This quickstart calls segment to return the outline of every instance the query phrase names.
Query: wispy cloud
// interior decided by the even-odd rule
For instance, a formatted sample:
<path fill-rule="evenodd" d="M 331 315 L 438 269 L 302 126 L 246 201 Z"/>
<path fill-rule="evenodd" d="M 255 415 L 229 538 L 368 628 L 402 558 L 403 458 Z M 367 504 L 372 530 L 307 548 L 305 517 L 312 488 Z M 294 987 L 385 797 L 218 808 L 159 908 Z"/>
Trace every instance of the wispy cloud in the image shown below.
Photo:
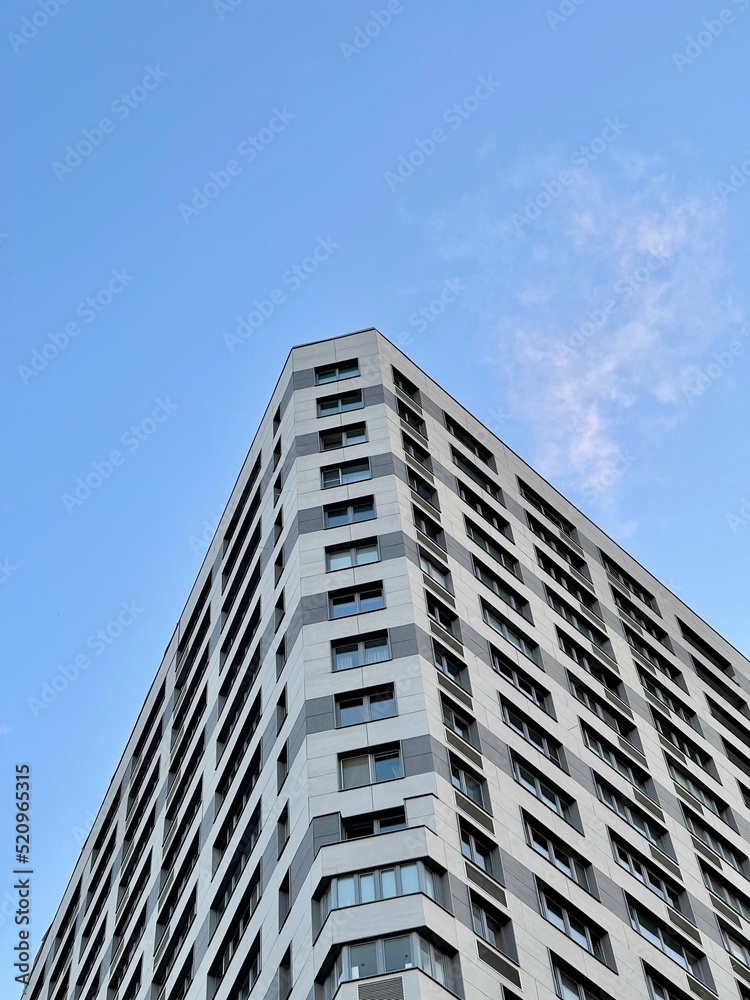
<path fill-rule="evenodd" d="M 695 365 L 741 319 L 725 288 L 723 207 L 710 195 L 682 189 L 656 157 L 613 149 L 607 158 L 579 175 L 530 222 L 518 225 L 527 194 L 542 191 L 559 175 L 561 163 L 548 159 L 507 172 L 498 195 L 478 198 L 438 218 L 431 232 L 443 257 L 462 260 L 469 290 L 463 300 L 479 312 L 482 362 L 493 368 L 502 386 L 499 394 L 513 417 L 531 428 L 537 445 L 533 460 L 545 474 L 583 492 L 603 496 L 614 487 L 650 440 L 668 431 L 686 408 L 684 386 Z"/>

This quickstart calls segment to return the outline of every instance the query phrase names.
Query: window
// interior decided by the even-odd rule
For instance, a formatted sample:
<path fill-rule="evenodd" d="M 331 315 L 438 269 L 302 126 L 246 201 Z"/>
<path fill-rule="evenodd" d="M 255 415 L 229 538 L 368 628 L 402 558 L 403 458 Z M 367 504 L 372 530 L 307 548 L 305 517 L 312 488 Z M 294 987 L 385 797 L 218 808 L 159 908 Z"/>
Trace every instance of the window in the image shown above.
<path fill-rule="evenodd" d="M 274 629 L 277 631 L 280 627 L 285 614 L 285 599 L 284 590 L 282 589 L 276 602 L 274 612 Z"/>
<path fill-rule="evenodd" d="M 288 753 L 288 741 L 285 741 L 277 758 L 277 795 L 281 790 L 288 775 L 289 766 Z"/>
<path fill-rule="evenodd" d="M 400 419 L 402 420 L 422 437 L 426 439 L 427 437 L 426 425 L 422 417 L 409 407 L 399 400 L 397 402 L 397 409 Z"/>
<path fill-rule="evenodd" d="M 286 635 L 280 641 L 277 647 L 275 655 L 276 663 L 276 675 L 277 679 L 280 677 L 287 660 L 287 650 Z"/>
<path fill-rule="evenodd" d="M 517 629 L 509 620 L 489 606 L 485 601 L 480 599 L 484 621 L 496 632 L 508 641 L 520 652 L 535 663 L 540 664 L 539 646 Z"/>
<path fill-rule="evenodd" d="M 548 735 L 526 715 L 518 710 L 512 703 L 506 700 L 501 695 L 500 700 L 504 720 L 508 726 L 541 753 L 559 767 L 563 767 L 561 747 L 560 743 Z"/>
<path fill-rule="evenodd" d="M 441 696 L 441 705 L 444 724 L 447 728 L 473 747 L 479 750 L 479 742 L 476 730 L 476 723 L 470 716 L 447 699 Z"/>
<path fill-rule="evenodd" d="M 273 500 L 274 506 L 280 501 L 282 494 L 282 488 L 283 484 L 282 473 L 280 472 L 276 478 L 273 485 Z"/>
<path fill-rule="evenodd" d="M 648 773 L 633 763 L 619 750 L 615 748 L 586 725 L 582 724 L 582 730 L 585 742 L 589 749 L 634 786 L 650 798 L 654 798 Z"/>
<path fill-rule="evenodd" d="M 371 495 L 359 499 L 348 504 L 327 505 L 324 509 L 324 522 L 326 528 L 336 527 L 360 522 L 376 518 L 374 499 Z"/>
<path fill-rule="evenodd" d="M 279 1000 L 286 1000 L 292 989 L 293 981 L 291 945 L 286 950 L 279 964 L 278 975 L 278 994 Z"/>
<path fill-rule="evenodd" d="M 460 642 L 461 638 L 458 615 L 450 610 L 444 605 L 431 595 L 425 592 L 426 605 L 427 613 L 430 619 Z"/>
<path fill-rule="evenodd" d="M 394 367 L 392 367 L 392 372 L 394 385 L 415 402 L 419 403 L 419 392 L 416 385 Z"/>
<path fill-rule="evenodd" d="M 278 406 L 274 414 L 273 419 L 273 433 L 274 435 L 279 431 L 281 423 L 281 408 L 282 407 Z"/>
<path fill-rule="evenodd" d="M 518 560 L 492 539 L 490 535 L 467 518 L 465 518 L 467 535 L 497 562 L 520 579 L 521 575 Z"/>
<path fill-rule="evenodd" d="M 700 865 L 705 885 L 710 891 L 746 920 L 750 922 L 750 898 L 739 890 L 730 882 L 712 868 L 700 861 Z"/>
<path fill-rule="evenodd" d="M 728 810 L 727 804 L 713 794 L 703 783 L 698 781 L 684 768 L 665 754 L 668 770 L 675 783 L 684 789 L 718 817 L 726 821 Z"/>
<path fill-rule="evenodd" d="M 544 525 L 535 518 L 527 511 L 526 516 L 527 522 L 532 532 L 567 562 L 570 567 L 590 581 L 590 574 L 585 559 L 559 538 Z"/>
<path fill-rule="evenodd" d="M 493 527 L 504 535 L 512 542 L 513 537 L 509 522 L 495 511 L 493 507 L 457 478 L 458 493 L 463 501 Z"/>
<path fill-rule="evenodd" d="M 437 669 L 447 677 L 464 690 L 470 691 L 467 666 L 454 654 L 433 641 L 433 662 Z"/>
<path fill-rule="evenodd" d="M 528 601 L 510 587 L 493 571 L 478 559 L 472 555 L 473 572 L 476 578 L 515 611 L 529 621 L 532 620 L 531 613 Z"/>
<path fill-rule="evenodd" d="M 637 739 L 637 730 L 631 721 L 612 708 L 610 704 L 593 692 L 573 675 L 568 672 L 568 681 L 571 692 L 574 697 L 620 736 L 632 743 Z"/>
<path fill-rule="evenodd" d="M 551 608 L 607 655 L 613 658 L 610 642 L 606 635 L 590 623 L 586 617 L 558 597 L 549 587 L 545 586 L 547 602 Z"/>
<path fill-rule="evenodd" d="M 281 440 L 278 440 L 275 445 L 273 451 L 273 468 L 275 469 L 278 465 L 281 460 Z"/>
<path fill-rule="evenodd" d="M 343 946 L 323 987 L 324 1000 L 331 1000 L 341 983 L 348 980 L 355 980 L 416 967 L 449 989 L 453 987 L 452 960 L 436 946 L 415 932 L 371 940 Z"/>
<path fill-rule="evenodd" d="M 418 508 L 412 507 L 415 527 L 426 536 L 430 540 L 443 549 L 446 549 L 444 532 L 439 524 L 424 514 Z"/>
<path fill-rule="evenodd" d="M 397 809 L 374 813 L 370 812 L 363 816 L 356 816 L 343 819 L 343 839 L 348 840 L 389 833 L 405 829 L 406 821 L 404 807 Z"/>
<path fill-rule="evenodd" d="M 419 556 L 419 565 L 423 572 L 444 589 L 450 591 L 451 589 L 451 580 L 449 570 L 423 549 L 420 546 L 418 550 Z"/>
<path fill-rule="evenodd" d="M 326 557 L 326 571 L 333 571 L 365 565 L 379 561 L 378 538 L 369 538 L 352 543 L 327 547 L 325 551 Z"/>
<path fill-rule="evenodd" d="M 698 725 L 695 713 L 672 694 L 669 690 L 646 671 L 639 668 L 638 672 L 641 683 L 644 689 L 671 711 L 698 732 Z"/>
<path fill-rule="evenodd" d="M 320 900 L 320 914 L 323 921 L 331 910 L 417 893 L 423 893 L 435 901 L 439 897 L 439 878 L 433 870 L 420 861 L 413 861 L 378 869 L 341 875 L 333 879 Z"/>
<path fill-rule="evenodd" d="M 350 392 L 319 398 L 317 401 L 317 411 L 318 417 L 322 417 L 337 414 L 343 413 L 362 408 L 364 406 L 362 390 L 355 390 Z"/>
<path fill-rule="evenodd" d="M 700 980 L 704 979 L 700 965 L 701 955 L 663 922 L 655 917 L 633 901 L 629 899 L 628 906 L 631 925 L 634 930 L 674 961 L 678 963 L 682 968 Z"/>
<path fill-rule="evenodd" d="M 503 503 L 502 492 L 499 486 L 493 481 L 473 462 L 467 459 L 459 452 L 455 448 L 451 447 L 451 451 L 454 465 L 484 490 L 496 501 Z"/>
<path fill-rule="evenodd" d="M 606 935 L 603 930 L 591 922 L 581 913 L 562 897 L 545 887 L 540 890 L 540 900 L 542 916 L 568 937 L 602 962 L 606 961 L 604 943 Z"/>
<path fill-rule="evenodd" d="M 284 806 L 277 820 L 277 844 L 278 854 L 281 854 L 289 839 L 290 833 L 289 810 L 288 804 Z"/>
<path fill-rule="evenodd" d="M 731 663 L 727 658 L 716 651 L 711 644 L 697 633 L 678 617 L 677 621 L 684 639 L 719 670 L 731 679 L 734 679 L 734 670 Z"/>
<path fill-rule="evenodd" d="M 490 650 L 493 669 L 529 700 L 535 704 L 547 714 L 552 716 L 552 705 L 550 693 L 533 679 L 507 656 L 490 644 Z"/>
<path fill-rule="evenodd" d="M 673 666 L 665 657 L 646 642 L 627 625 L 623 623 L 623 629 L 627 641 L 633 650 L 659 671 L 675 682 L 679 683 L 681 675 L 679 670 Z"/>
<path fill-rule="evenodd" d="M 713 828 L 706 823 L 699 817 L 683 806 L 683 810 L 687 828 L 697 839 L 741 874 L 748 878 L 748 858 L 723 837 L 715 832 Z"/>
<path fill-rule="evenodd" d="M 602 617 L 599 608 L 598 603 L 594 595 L 567 572 L 551 559 L 537 547 L 535 547 L 537 560 L 541 568 L 553 579 L 577 600 L 600 618 Z"/>
<path fill-rule="evenodd" d="M 557 995 L 563 1000 L 612 1000 L 609 994 L 605 994 L 600 988 L 582 976 L 580 972 L 553 955 L 552 965 L 553 977 Z"/>
<path fill-rule="evenodd" d="M 333 670 L 341 670 L 362 666 L 387 660 L 391 658 L 387 632 L 383 632 L 347 639 L 337 640 L 332 643 Z"/>
<path fill-rule="evenodd" d="M 666 903 L 679 912 L 685 912 L 683 902 L 684 888 L 660 872 L 651 862 L 620 838 L 610 832 L 612 843 L 613 856 L 618 865 L 625 870 Z"/>
<path fill-rule="evenodd" d="M 459 829 L 462 855 L 497 881 L 502 881 L 497 847 L 482 834 L 475 831 L 463 818 L 459 818 Z"/>
<path fill-rule="evenodd" d="M 573 802 L 572 798 L 560 790 L 548 779 L 534 768 L 513 755 L 513 767 L 514 777 L 517 782 L 541 802 L 568 822 L 572 822 L 573 812 Z"/>
<path fill-rule="evenodd" d="M 274 563 L 274 586 L 278 585 L 282 577 L 285 563 L 284 550 L 283 552 L 283 545 Z"/>
<path fill-rule="evenodd" d="M 431 506 L 439 511 L 439 503 L 437 490 L 415 472 L 407 468 L 407 480 L 410 488 L 414 493 Z"/>
<path fill-rule="evenodd" d="M 357 423 L 319 433 L 320 451 L 328 451 L 363 443 L 368 440 L 366 427 L 365 423 Z"/>
<path fill-rule="evenodd" d="M 359 375 L 360 371 L 357 358 L 332 365 L 322 366 L 315 368 L 315 378 L 316 384 L 324 384 L 354 377 Z"/>
<path fill-rule="evenodd" d="M 385 601 L 383 587 L 381 581 L 358 588 L 339 591 L 329 593 L 329 618 L 335 619 L 351 615 L 361 614 L 385 608 Z"/>
<path fill-rule="evenodd" d="M 249 953 L 242 965 L 241 970 L 227 994 L 234 1000 L 248 1000 L 251 993 L 260 975 L 261 969 L 260 931 L 249 948 Z"/>
<path fill-rule="evenodd" d="M 243 896 L 243 900 L 231 922 L 227 935 L 219 948 L 216 959 L 209 970 L 209 978 L 214 981 L 214 993 L 226 974 L 231 962 L 239 947 L 260 898 L 254 886 L 249 886 Z"/>
<path fill-rule="evenodd" d="M 690 654 L 692 663 L 697 676 L 737 710 L 747 717 L 750 713 L 746 701 L 730 688 L 730 686 L 715 676 L 714 672 L 710 670 L 695 657 L 694 655 Z"/>
<path fill-rule="evenodd" d="M 392 780 L 403 777 L 403 768 L 399 744 L 395 744 L 365 753 L 339 757 L 341 788 L 346 789 Z"/>
<path fill-rule="evenodd" d="M 569 848 L 554 834 L 531 817 L 524 815 L 524 825 L 527 842 L 532 849 L 570 879 L 574 881 L 588 892 L 591 892 L 591 885 L 590 864 L 582 859 L 576 852 Z"/>
<path fill-rule="evenodd" d="M 685 993 L 655 970 L 652 970 L 644 963 L 646 971 L 646 979 L 649 990 L 649 996 L 654 1000 L 692 1000 L 692 996 Z M 741 991 L 739 996 L 744 996 Z"/>
<path fill-rule="evenodd" d="M 575 539 L 575 529 L 573 524 L 556 510 L 553 506 L 538 493 L 521 480 L 518 479 L 521 496 L 530 503 L 564 534 Z"/>
<path fill-rule="evenodd" d="M 281 537 L 283 530 L 283 510 L 280 510 L 275 520 L 274 525 L 274 534 L 273 536 L 275 545 Z"/>
<path fill-rule="evenodd" d="M 610 691 L 622 700 L 621 683 L 618 676 L 611 670 L 605 667 L 590 653 L 557 627 L 558 642 L 561 649 L 583 669 Z"/>
<path fill-rule="evenodd" d="M 667 633 L 662 627 L 658 625 L 636 605 L 615 588 L 611 587 L 614 603 L 623 615 L 627 617 L 672 652 L 672 645 Z"/>
<path fill-rule="evenodd" d="M 405 453 L 415 460 L 419 464 L 429 471 L 432 471 L 432 462 L 428 451 L 406 434 L 402 432 L 402 442 Z"/>
<path fill-rule="evenodd" d="M 276 736 L 280 733 L 286 719 L 287 714 L 286 699 L 286 687 L 283 687 L 279 696 L 279 699 L 276 703 Z M 258 696 L 258 701 L 260 701 L 260 696 Z"/>
<path fill-rule="evenodd" d="M 486 781 L 453 755 L 449 754 L 452 785 L 487 812 L 488 808 L 486 794 Z"/>
<path fill-rule="evenodd" d="M 354 693 L 337 695 L 335 700 L 336 710 L 336 725 L 341 727 L 376 721 L 397 715 L 394 691 L 392 684 L 384 687 L 374 688 L 364 692 L 359 691 Z"/>
<path fill-rule="evenodd" d="M 515 960 L 515 950 L 512 935 L 510 920 L 475 894 L 470 892 L 472 923 L 475 934 L 485 940 L 495 948 Z"/>
<path fill-rule="evenodd" d="M 340 485 L 345 485 L 369 479 L 372 475 L 368 459 L 363 459 L 321 468 L 321 476 L 322 488 L 326 489 Z"/>
<path fill-rule="evenodd" d="M 686 737 L 666 718 L 652 708 L 651 712 L 656 730 L 670 743 L 693 762 L 704 770 L 712 771 L 712 760 L 711 756 Z"/>
<path fill-rule="evenodd" d="M 607 807 L 615 813 L 656 847 L 666 853 L 672 854 L 668 841 L 666 830 L 643 811 L 628 800 L 623 794 L 595 775 L 595 784 L 598 797 Z"/>
<path fill-rule="evenodd" d="M 476 437 L 462 427 L 451 417 L 446 413 L 444 413 L 445 425 L 449 432 L 466 448 L 487 465 L 492 465 L 493 461 L 492 452 L 478 441 Z"/>
<path fill-rule="evenodd" d="M 290 873 L 288 869 L 280 881 L 278 893 L 278 907 L 279 929 L 280 930 L 289 913 L 291 905 L 290 880 Z"/>

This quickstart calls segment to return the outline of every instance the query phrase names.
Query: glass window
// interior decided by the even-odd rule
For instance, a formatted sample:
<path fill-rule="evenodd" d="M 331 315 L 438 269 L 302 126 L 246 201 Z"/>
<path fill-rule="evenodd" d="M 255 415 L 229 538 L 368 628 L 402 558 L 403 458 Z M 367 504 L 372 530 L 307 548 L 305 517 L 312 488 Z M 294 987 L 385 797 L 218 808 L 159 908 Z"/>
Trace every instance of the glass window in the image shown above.
<path fill-rule="evenodd" d="M 362 460 L 349 462 L 334 466 L 326 467 L 321 470 L 322 482 L 322 489 L 353 483 L 371 478 L 371 472 L 368 459 Z"/>
<path fill-rule="evenodd" d="M 370 764 L 368 755 L 346 758 L 341 761 L 343 789 L 350 788 L 368 784 L 370 783 Z"/>
<path fill-rule="evenodd" d="M 329 596 L 329 617 L 333 619 L 355 614 L 364 613 L 381 609 L 385 607 L 385 600 L 382 585 L 378 584 L 373 584 L 361 589 L 334 593 Z"/>
<path fill-rule="evenodd" d="M 487 587 L 516 612 L 531 621 L 531 614 L 528 601 L 515 591 L 504 583 L 500 577 L 481 562 L 476 557 L 472 557 L 473 568 L 475 577 Z"/>
<path fill-rule="evenodd" d="M 438 670 L 454 681 L 457 685 L 465 690 L 468 690 L 467 666 L 452 653 L 446 650 L 434 641 L 433 643 L 433 661 Z"/>
<path fill-rule="evenodd" d="M 454 786 L 478 805 L 484 809 L 485 807 L 483 780 L 478 778 L 465 768 L 460 765 L 457 761 L 451 759 L 451 779 Z"/>
<path fill-rule="evenodd" d="M 540 708 L 547 714 L 551 714 L 551 700 L 549 692 L 534 680 L 503 653 L 490 644 L 490 650 L 493 669 L 516 688 L 521 694 Z"/>
<path fill-rule="evenodd" d="M 539 663 L 539 650 L 538 645 L 530 640 L 504 617 L 493 609 L 482 600 L 481 603 L 484 620 L 490 627 L 508 641 L 520 652 L 535 663 Z"/>
<path fill-rule="evenodd" d="M 493 852 L 496 848 L 490 842 L 480 835 L 475 834 L 461 819 L 460 826 L 461 847 L 463 855 L 491 876 L 496 878 L 493 862 Z"/>
<path fill-rule="evenodd" d="M 364 407 L 364 403 L 361 390 L 353 391 L 337 395 L 321 398 L 317 400 L 317 404 L 318 416 L 321 417 L 350 411 Z"/>
<path fill-rule="evenodd" d="M 399 746 L 395 746 L 365 754 L 340 758 L 342 787 L 345 789 L 399 778 L 403 776 L 403 772 Z"/>
<path fill-rule="evenodd" d="M 372 539 L 366 539 L 351 545 L 330 547 L 326 551 L 326 564 L 328 572 L 368 564 L 379 561 L 378 539 Z"/>
<path fill-rule="evenodd" d="M 381 886 L 383 898 L 388 898 L 395 897 L 397 894 L 396 874 L 395 869 L 386 869 L 381 872 Z"/>
<path fill-rule="evenodd" d="M 415 527 L 428 538 L 440 547 L 445 548 L 443 529 L 435 522 L 430 518 L 423 514 L 415 507 L 412 507 Z"/>
<path fill-rule="evenodd" d="M 359 876 L 359 893 L 360 891 L 359 901 L 363 903 L 370 902 L 376 899 L 375 886 L 375 875 L 372 873 L 367 873 Z"/>
<path fill-rule="evenodd" d="M 465 519 L 467 535 L 499 564 L 520 579 L 521 576 L 518 560 L 496 542 L 485 532 L 467 518 Z"/>
<path fill-rule="evenodd" d="M 374 500 L 371 496 L 348 504 L 328 506 L 324 510 L 326 528 L 335 527 L 372 519 L 376 516 Z"/>
<path fill-rule="evenodd" d="M 345 907 L 355 905 L 356 901 L 355 888 L 355 881 L 353 876 L 342 876 L 337 879 L 337 902 L 339 907 Z"/>
<path fill-rule="evenodd" d="M 351 978 L 356 979 L 377 974 L 376 941 L 371 941 L 349 946 L 350 958 Z"/>
<path fill-rule="evenodd" d="M 394 750 L 384 751 L 373 754 L 373 775 L 376 782 L 391 780 L 402 776 L 402 771 L 400 751 L 396 749 Z"/>
<path fill-rule="evenodd" d="M 387 973 L 412 967 L 412 954 L 410 937 L 407 935 L 391 938 L 384 940 L 384 968 Z"/>
<path fill-rule="evenodd" d="M 445 589 L 450 590 L 450 571 L 421 548 L 419 548 L 419 561 L 420 567 L 424 573 Z"/>
<path fill-rule="evenodd" d="M 324 384 L 357 376 L 360 374 L 359 366 L 356 358 L 351 360 L 328 366 L 322 366 L 315 369 L 316 384 Z"/>
<path fill-rule="evenodd" d="M 367 441 L 367 432 L 365 423 L 360 423 L 334 429 L 320 433 L 320 450 L 324 451 L 347 447 Z"/>

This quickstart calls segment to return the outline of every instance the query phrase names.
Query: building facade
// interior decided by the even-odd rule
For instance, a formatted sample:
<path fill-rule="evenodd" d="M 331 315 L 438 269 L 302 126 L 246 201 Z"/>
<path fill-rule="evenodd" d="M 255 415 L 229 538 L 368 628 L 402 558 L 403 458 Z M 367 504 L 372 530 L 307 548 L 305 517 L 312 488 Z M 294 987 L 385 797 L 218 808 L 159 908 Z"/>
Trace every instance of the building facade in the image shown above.
<path fill-rule="evenodd" d="M 750 669 L 747 661 L 374 329 L 295 348 L 287 360 L 219 527 L 32 972 L 27 1000 L 184 1000 L 441 1000 L 453 994 L 468 1000 L 696 1000 L 750 998 Z"/>

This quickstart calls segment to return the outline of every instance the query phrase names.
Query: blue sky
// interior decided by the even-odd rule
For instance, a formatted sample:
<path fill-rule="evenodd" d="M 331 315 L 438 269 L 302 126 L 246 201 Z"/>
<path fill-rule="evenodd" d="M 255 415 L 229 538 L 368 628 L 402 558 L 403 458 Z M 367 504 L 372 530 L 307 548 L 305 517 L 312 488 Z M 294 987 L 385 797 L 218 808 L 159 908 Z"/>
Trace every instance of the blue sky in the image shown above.
<path fill-rule="evenodd" d="M 750 135 L 747 93 L 750 0 L 722 3 L 489 2 L 274 4 L 254 0 L 94 4 L 22 1 L 3 10 L 6 151 L 0 245 L 7 273 L 2 398 L 6 416 L 6 536 L 0 556 L 6 635 L 2 727 L 5 844 L 10 844 L 12 764 L 27 760 L 33 771 L 34 948 L 46 930 L 202 560 L 192 542 L 221 512 L 290 346 L 375 325 L 741 650 L 750 650 L 747 608 L 750 495 L 747 412 L 750 333 L 747 296 Z M 53 703 L 39 707 L 41 692 L 77 659 L 87 665 Z M 75 484 L 98 469 L 102 484 L 81 499 Z M 0 916 L 6 976 L 12 925 Z M 11 884 L 8 847 L 0 901 Z"/>

